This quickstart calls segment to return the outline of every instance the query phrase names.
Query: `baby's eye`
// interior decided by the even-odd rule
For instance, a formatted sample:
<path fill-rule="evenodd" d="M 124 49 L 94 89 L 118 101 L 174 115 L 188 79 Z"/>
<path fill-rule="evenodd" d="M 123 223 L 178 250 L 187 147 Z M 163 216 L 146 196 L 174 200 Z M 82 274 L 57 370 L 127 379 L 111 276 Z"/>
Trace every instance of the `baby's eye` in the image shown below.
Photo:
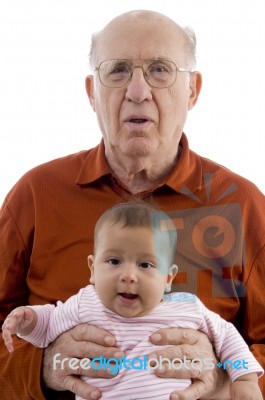
<path fill-rule="evenodd" d="M 155 265 L 152 264 L 148 262 L 143 262 L 139 264 L 139 267 L 143 268 L 141 269 L 146 269 L 155 268 Z"/>
<path fill-rule="evenodd" d="M 107 262 L 108 263 L 112 265 L 119 265 L 120 264 L 120 260 L 116 258 L 113 257 L 113 258 L 108 259 Z"/>

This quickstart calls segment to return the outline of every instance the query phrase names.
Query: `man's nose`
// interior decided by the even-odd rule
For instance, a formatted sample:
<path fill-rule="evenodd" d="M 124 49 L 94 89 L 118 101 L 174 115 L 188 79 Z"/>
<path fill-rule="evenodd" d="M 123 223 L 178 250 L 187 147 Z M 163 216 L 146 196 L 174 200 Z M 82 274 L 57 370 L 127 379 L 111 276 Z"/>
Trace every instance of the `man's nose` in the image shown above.
<path fill-rule="evenodd" d="M 130 80 L 127 85 L 126 95 L 126 99 L 129 101 L 136 103 L 141 103 L 144 101 L 150 101 L 152 98 L 152 89 L 151 87 L 145 79 L 144 74 L 142 67 L 139 66 L 135 66 L 134 69 L 132 76 Z"/>
<path fill-rule="evenodd" d="M 120 277 L 120 281 L 124 283 L 135 283 L 138 281 L 137 266 L 129 264 L 123 266 L 121 272 Z"/>

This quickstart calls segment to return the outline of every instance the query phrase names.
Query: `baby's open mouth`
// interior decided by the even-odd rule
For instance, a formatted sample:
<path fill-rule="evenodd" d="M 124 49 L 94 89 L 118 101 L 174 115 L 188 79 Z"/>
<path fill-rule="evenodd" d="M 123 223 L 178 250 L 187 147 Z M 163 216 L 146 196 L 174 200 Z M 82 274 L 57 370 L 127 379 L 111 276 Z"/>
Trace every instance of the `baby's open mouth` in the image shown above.
<path fill-rule="evenodd" d="M 120 296 L 126 299 L 128 299 L 133 300 L 137 298 L 138 296 L 137 294 L 125 293 L 119 293 Z"/>

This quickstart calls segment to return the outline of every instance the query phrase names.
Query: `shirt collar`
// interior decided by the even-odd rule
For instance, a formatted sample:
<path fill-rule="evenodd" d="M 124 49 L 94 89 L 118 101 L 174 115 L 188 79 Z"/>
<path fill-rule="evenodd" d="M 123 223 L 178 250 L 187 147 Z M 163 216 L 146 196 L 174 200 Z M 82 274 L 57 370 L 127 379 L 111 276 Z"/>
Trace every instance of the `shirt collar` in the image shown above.
<path fill-rule="evenodd" d="M 183 132 L 180 142 L 181 149 L 181 153 L 177 162 L 176 166 L 169 176 L 165 179 L 163 183 L 175 191 L 183 193 L 189 191 L 194 193 L 201 189 L 202 185 L 202 167 L 201 158 L 194 151 L 190 150 L 188 140 L 185 134 Z"/>
<path fill-rule="evenodd" d="M 197 154 L 190 150 L 186 135 L 183 132 L 180 143 L 181 152 L 175 168 L 170 174 L 159 186 L 160 187 L 165 185 L 177 192 L 183 192 L 190 191 L 194 193 L 202 188 L 202 170 L 201 159 Z M 103 138 L 99 145 L 91 149 L 88 153 L 80 170 L 76 180 L 76 184 L 83 185 L 92 183 L 107 175 L 112 175 L 112 172 L 105 156 L 105 150 Z"/>
<path fill-rule="evenodd" d="M 83 185 L 92 183 L 96 181 L 104 176 L 113 174 L 105 156 L 105 150 L 103 138 L 99 144 L 99 145 L 89 150 L 87 155 L 81 168 L 79 172 L 76 180 L 76 184 Z"/>

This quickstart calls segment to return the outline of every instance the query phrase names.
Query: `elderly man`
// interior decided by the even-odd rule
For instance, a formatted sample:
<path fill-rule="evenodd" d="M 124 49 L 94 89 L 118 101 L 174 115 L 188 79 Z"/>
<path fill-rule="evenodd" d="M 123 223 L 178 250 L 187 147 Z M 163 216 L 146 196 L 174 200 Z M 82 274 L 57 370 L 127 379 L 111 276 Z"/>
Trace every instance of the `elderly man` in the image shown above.
<path fill-rule="evenodd" d="M 97 115 L 103 139 L 96 148 L 47 163 L 27 173 L 9 193 L 1 209 L 0 224 L 0 277 L 1 321 L 15 306 L 27 304 L 42 304 L 66 299 L 89 281 L 86 256 L 92 253 L 93 243 L 92 233 L 97 219 L 109 206 L 134 196 L 145 199 L 152 198 L 174 218 L 178 232 L 177 262 L 180 270 L 174 289 L 195 292 L 207 306 L 235 324 L 263 366 L 265 358 L 265 332 L 264 325 L 265 305 L 264 292 L 265 232 L 264 197 L 253 184 L 220 166 L 199 156 L 190 150 L 183 130 L 188 111 L 196 104 L 201 88 L 201 74 L 195 71 L 195 37 L 163 15 L 148 11 L 133 11 L 120 16 L 109 23 L 93 40 L 90 60 L 96 74 L 87 77 L 86 88 L 90 102 Z M 115 339 L 106 332 L 94 326 L 81 325 L 63 334 L 44 351 L 16 338 L 16 351 L 9 356 L 2 342 L 0 357 L 1 366 L 0 387 L 1 399 L 66 399 L 74 397 L 68 390 L 90 400 L 99 398 L 99 391 L 83 382 L 78 375 L 113 377 L 104 370 L 73 370 L 66 364 L 63 370 L 53 369 L 53 355 L 60 353 L 60 357 L 118 357 L 122 355 L 115 346 Z M 192 378 L 192 385 L 180 394 L 172 393 L 170 399 L 230 399 L 228 375 L 220 369 L 208 371 L 191 369 L 155 371 L 161 377 Z M 201 333 L 186 329 L 171 328 L 152 335 L 153 344 L 174 344 L 168 351 L 160 352 L 164 357 L 211 358 L 215 356 L 210 341 Z"/>

